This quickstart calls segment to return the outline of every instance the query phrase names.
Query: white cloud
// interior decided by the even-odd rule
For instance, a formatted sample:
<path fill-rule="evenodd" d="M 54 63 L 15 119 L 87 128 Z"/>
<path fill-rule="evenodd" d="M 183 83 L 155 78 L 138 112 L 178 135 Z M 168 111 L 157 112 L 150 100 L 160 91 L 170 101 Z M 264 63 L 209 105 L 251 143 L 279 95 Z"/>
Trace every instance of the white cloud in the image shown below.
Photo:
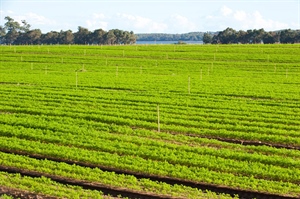
<path fill-rule="evenodd" d="M 107 30 L 108 24 L 107 18 L 108 19 L 110 19 L 103 14 L 101 13 L 94 13 L 91 19 L 86 20 L 87 28 L 91 30 L 100 29 L 100 28 L 106 30 Z"/>
<path fill-rule="evenodd" d="M 221 11 L 222 15 L 226 17 L 232 14 L 233 10 L 232 12 L 232 9 L 228 8 L 227 6 L 223 6 L 221 9 Z"/>
<path fill-rule="evenodd" d="M 234 14 L 234 18 L 239 21 L 242 21 L 246 19 L 247 15 L 245 11 L 236 11 Z"/>
<path fill-rule="evenodd" d="M 133 30 L 136 32 L 153 32 L 151 33 L 160 32 L 165 32 L 163 31 L 167 30 L 168 26 L 164 23 L 153 21 L 152 19 L 139 16 L 135 15 L 126 14 L 122 13 L 118 13 L 117 16 L 120 21 L 118 22 L 120 23 L 124 26 L 122 27 L 126 27 L 126 30 Z"/>
<path fill-rule="evenodd" d="M 42 25 L 53 25 L 58 24 L 53 20 L 49 19 L 41 15 L 39 15 L 35 13 L 30 12 L 23 15 L 12 15 L 11 17 L 16 21 L 20 23 L 21 23 L 22 20 L 27 20 L 25 21 L 31 25 L 31 26 L 35 28 L 39 28 L 41 24 Z"/>
<path fill-rule="evenodd" d="M 32 13 L 27 13 L 26 16 L 27 20 L 28 18 L 28 23 L 33 23 L 39 25 L 51 25 L 55 24 L 55 21 L 49 19 L 41 15 L 39 15 L 35 13 L 34 13 L 30 12 Z"/>
<path fill-rule="evenodd" d="M 244 20 L 240 21 L 246 25 L 243 25 L 252 29 L 256 29 L 263 28 L 266 30 L 276 30 L 288 28 L 291 26 L 288 24 L 277 21 L 276 21 L 269 19 L 265 19 L 261 13 L 257 11 L 253 12 L 255 13 L 250 13 Z"/>
<path fill-rule="evenodd" d="M 231 27 L 237 30 L 258 29 L 263 28 L 267 31 L 272 30 L 277 30 L 289 28 L 296 28 L 295 23 L 285 23 L 267 18 L 258 11 L 248 12 L 241 10 L 235 10 L 230 8 L 224 5 L 219 11 L 219 12 L 214 15 L 209 15 L 205 17 L 205 24 L 204 30 L 223 30 L 228 27 Z"/>
<path fill-rule="evenodd" d="M 197 25 L 189 20 L 189 19 L 181 15 L 177 14 L 173 15 L 171 17 L 172 29 L 174 29 L 170 31 L 175 32 L 187 32 L 196 31 L 197 29 Z"/>

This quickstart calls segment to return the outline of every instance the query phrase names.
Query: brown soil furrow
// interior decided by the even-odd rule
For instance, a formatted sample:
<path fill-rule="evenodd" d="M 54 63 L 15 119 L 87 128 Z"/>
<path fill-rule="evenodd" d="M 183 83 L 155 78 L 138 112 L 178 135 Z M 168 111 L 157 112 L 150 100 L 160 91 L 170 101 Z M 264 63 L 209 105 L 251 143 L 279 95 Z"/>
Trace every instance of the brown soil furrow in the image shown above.
<path fill-rule="evenodd" d="M 18 173 L 24 176 L 37 177 L 41 177 L 43 176 L 49 178 L 54 181 L 64 184 L 79 186 L 85 189 L 96 190 L 100 191 L 105 195 L 109 195 L 115 197 L 119 197 L 120 195 L 123 197 L 135 198 L 146 199 L 176 199 L 175 197 L 159 195 L 157 195 L 150 193 L 145 193 L 118 187 L 109 186 L 94 182 L 90 182 L 86 181 L 63 177 L 39 172 L 27 170 L 14 167 L 9 167 L 0 165 L 0 171 L 4 171 L 10 173 Z"/>
<path fill-rule="evenodd" d="M 28 156 L 29 157 L 37 159 L 45 159 L 57 162 L 63 162 L 71 165 L 75 164 L 81 166 L 92 168 L 98 168 L 103 171 L 112 172 L 119 174 L 132 175 L 139 179 L 144 178 L 151 179 L 149 180 L 164 182 L 172 185 L 176 184 L 180 184 L 186 186 L 199 189 L 204 191 L 208 190 L 213 192 L 220 193 L 229 194 L 233 196 L 236 195 L 243 199 L 250 199 L 254 198 L 259 199 L 295 199 L 299 197 L 286 196 L 273 194 L 241 189 L 215 185 L 212 184 L 200 183 L 192 181 L 180 179 L 154 175 L 143 173 L 138 173 L 133 171 L 123 170 L 118 169 L 100 165 L 69 160 L 53 157 L 46 156 L 37 154 L 32 154 L 25 152 L 19 151 L 3 150 L 1 149 L 2 152 Z M 76 185 L 88 189 L 95 189 L 100 190 L 106 194 L 109 194 L 113 196 L 117 196 L 121 194 L 122 196 L 133 197 L 138 197 L 131 194 L 140 194 L 139 198 L 149 198 L 149 194 L 139 193 L 135 193 L 132 191 L 126 189 L 114 188 L 103 185 L 96 183 L 87 182 L 80 180 L 74 180 L 74 179 L 63 181 L 68 178 L 65 178 L 48 174 L 42 174 L 38 172 L 28 171 L 24 173 L 24 170 L 17 168 L 11 169 L 10 167 L 0 166 L 0 170 L 15 173 L 21 173 L 22 175 L 26 175 L 34 177 L 38 177 L 43 176 L 50 178 L 55 181 L 66 184 Z M 170 197 L 160 196 L 156 196 L 150 195 L 150 198 L 172 198 Z M 114 195 L 115 191 L 119 194 Z M 112 193 L 109 192 L 112 191 Z"/>
<path fill-rule="evenodd" d="M 207 136 L 203 136 L 195 134 L 191 134 L 174 132 L 167 132 L 174 135 L 178 135 L 178 134 L 182 135 L 186 135 L 186 136 L 203 138 L 212 139 L 218 140 L 224 142 L 238 144 L 244 145 L 261 146 L 267 146 L 280 149 L 280 148 L 296 150 L 300 150 L 300 146 L 296 146 L 286 145 L 275 143 L 269 143 L 261 141 L 243 140 L 234 139 L 228 138 L 217 137 Z"/>
<path fill-rule="evenodd" d="M 57 199 L 57 197 L 42 195 L 43 194 L 38 194 L 23 190 L 16 189 L 7 187 L 1 187 L 0 185 L 0 195 L 4 195 L 4 194 L 8 196 L 12 196 L 13 198 L 30 199 Z"/>

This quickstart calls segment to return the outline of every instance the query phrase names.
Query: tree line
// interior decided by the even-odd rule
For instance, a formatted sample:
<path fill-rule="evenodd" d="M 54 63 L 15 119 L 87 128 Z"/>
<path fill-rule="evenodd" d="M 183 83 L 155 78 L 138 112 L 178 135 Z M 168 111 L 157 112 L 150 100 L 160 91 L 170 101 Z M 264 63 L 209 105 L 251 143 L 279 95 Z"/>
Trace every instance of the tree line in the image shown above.
<path fill-rule="evenodd" d="M 136 34 L 138 42 L 139 41 L 202 41 L 204 32 L 192 32 L 188 33 L 180 34 L 175 34 L 157 33 L 152 33 Z"/>
<path fill-rule="evenodd" d="M 277 31 L 270 31 L 268 32 L 263 29 L 257 29 L 244 31 L 242 30 L 237 31 L 231 28 L 228 28 L 222 31 L 221 31 L 216 34 L 208 33 L 204 33 L 203 38 L 203 43 L 222 44 L 235 44 L 239 43 L 244 44 L 257 44 L 262 43 L 266 44 L 283 43 L 300 43 L 300 30 L 293 30 L 289 29 Z"/>
<path fill-rule="evenodd" d="M 108 31 L 101 29 L 97 29 L 93 31 L 90 31 L 86 28 L 79 26 L 78 31 L 73 33 L 71 30 L 64 31 L 62 30 L 58 32 L 56 31 L 51 31 L 47 33 L 43 34 L 40 29 L 30 29 L 31 25 L 24 20 L 23 19 L 21 24 L 10 17 L 6 16 L 5 18 L 6 22 L 4 26 L 0 26 L 0 43 L 5 44 L 14 44 L 18 45 L 29 44 L 101 44 L 105 45 L 122 44 L 131 44 L 136 43 L 136 35 L 131 31 L 125 31 L 117 29 L 113 29 Z"/>

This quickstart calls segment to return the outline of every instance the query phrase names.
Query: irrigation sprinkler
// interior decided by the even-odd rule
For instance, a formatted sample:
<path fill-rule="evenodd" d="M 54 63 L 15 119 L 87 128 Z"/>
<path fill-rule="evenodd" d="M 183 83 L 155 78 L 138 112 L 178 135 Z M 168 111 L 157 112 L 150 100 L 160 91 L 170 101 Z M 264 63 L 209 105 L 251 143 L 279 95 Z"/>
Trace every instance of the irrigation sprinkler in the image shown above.
<path fill-rule="evenodd" d="M 78 83 L 78 72 L 76 70 L 76 89 L 77 91 Z"/>
<path fill-rule="evenodd" d="M 142 66 L 140 66 L 140 74 L 142 74 Z"/>
<path fill-rule="evenodd" d="M 202 69 L 201 67 L 200 74 L 200 80 L 202 80 L 202 75 L 203 77 L 202 73 Z"/>
<path fill-rule="evenodd" d="M 84 55 L 86 55 L 86 50 L 84 50 Z"/>
<path fill-rule="evenodd" d="M 21 61 L 23 61 L 23 57 L 21 55 Z"/>
<path fill-rule="evenodd" d="M 190 95 L 190 75 L 188 78 L 188 92 Z"/>
<path fill-rule="evenodd" d="M 274 73 L 276 73 L 276 65 L 275 63 L 274 69 Z"/>
<path fill-rule="evenodd" d="M 118 64 L 116 67 L 116 77 L 118 77 Z"/>
<path fill-rule="evenodd" d="M 157 105 L 157 120 L 158 128 L 158 132 L 160 132 L 160 116 L 159 105 Z"/>
<path fill-rule="evenodd" d="M 62 57 L 61 62 L 62 64 L 64 62 Z"/>

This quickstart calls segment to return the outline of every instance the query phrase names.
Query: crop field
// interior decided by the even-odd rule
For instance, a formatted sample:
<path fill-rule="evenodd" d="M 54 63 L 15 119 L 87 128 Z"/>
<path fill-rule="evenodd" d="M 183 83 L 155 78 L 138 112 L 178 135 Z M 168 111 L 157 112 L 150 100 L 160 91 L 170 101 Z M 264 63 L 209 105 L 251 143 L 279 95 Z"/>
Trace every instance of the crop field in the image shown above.
<path fill-rule="evenodd" d="M 203 198 L 300 198 L 300 45 L 277 45 L 153 45 L 87 46 L 65 45 L 1 46 L 0 69 L 0 195 L 24 198 L 40 197 L 45 198 L 186 198 L 194 199 Z"/>

